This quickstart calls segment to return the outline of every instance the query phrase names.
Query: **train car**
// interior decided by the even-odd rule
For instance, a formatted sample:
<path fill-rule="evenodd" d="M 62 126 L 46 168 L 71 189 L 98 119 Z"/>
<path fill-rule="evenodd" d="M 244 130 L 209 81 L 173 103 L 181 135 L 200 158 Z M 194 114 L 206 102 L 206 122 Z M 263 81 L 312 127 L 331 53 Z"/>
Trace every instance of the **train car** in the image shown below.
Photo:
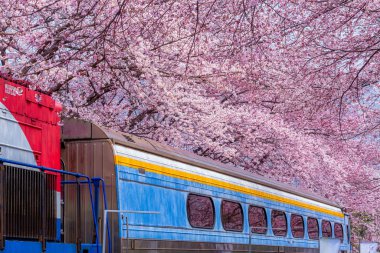
<path fill-rule="evenodd" d="M 105 128 L 89 122 L 73 119 L 65 121 L 62 128 L 59 116 L 62 107 L 48 95 L 28 88 L 28 84 L 6 78 L 0 78 L 0 253 L 38 252 L 57 253 L 133 252 L 138 253 L 169 252 L 173 253 L 200 252 L 219 253 L 226 252 L 318 252 L 319 238 L 338 238 L 341 242 L 341 252 L 350 252 L 349 219 L 338 205 L 328 200 L 214 161 L 149 140 Z M 109 216 L 105 220 L 105 209 Z"/>
<path fill-rule="evenodd" d="M 106 184 L 105 190 L 109 208 L 117 213 L 110 213 L 108 240 L 101 240 L 109 252 L 170 252 L 174 253 L 195 252 L 319 252 L 319 238 L 338 238 L 341 242 L 340 252 L 350 252 L 349 221 L 348 217 L 337 204 L 326 199 L 253 174 L 152 141 L 127 134 L 110 130 L 92 123 L 79 120 L 67 120 L 62 128 L 62 159 L 67 168 L 77 168 L 76 172 L 104 178 Z M 74 226 L 76 205 L 74 187 L 65 185 L 64 206 L 65 219 L 63 223 L 64 229 Z M 90 220 L 91 209 L 81 209 L 81 215 L 85 220 L 81 230 L 86 242 L 93 240 L 92 224 Z M 74 235 L 65 237 L 68 243 L 75 241 Z M 98 211 L 98 220 L 102 218 L 102 207 Z M 83 194 L 82 203 L 88 203 L 88 199 Z M 105 226 L 99 226 L 99 231 L 105 230 Z"/>
<path fill-rule="evenodd" d="M 15 253 L 22 252 L 35 253 L 46 252 L 50 253 L 67 252 L 90 252 L 97 246 L 93 245 L 63 243 L 64 237 L 62 227 L 62 200 L 61 183 L 64 175 L 82 179 L 84 175 L 69 173 L 60 170 L 61 166 L 60 157 L 60 119 L 61 105 L 57 103 L 48 95 L 38 91 L 29 89 L 29 84 L 1 76 L 0 81 L 0 253 Z"/>

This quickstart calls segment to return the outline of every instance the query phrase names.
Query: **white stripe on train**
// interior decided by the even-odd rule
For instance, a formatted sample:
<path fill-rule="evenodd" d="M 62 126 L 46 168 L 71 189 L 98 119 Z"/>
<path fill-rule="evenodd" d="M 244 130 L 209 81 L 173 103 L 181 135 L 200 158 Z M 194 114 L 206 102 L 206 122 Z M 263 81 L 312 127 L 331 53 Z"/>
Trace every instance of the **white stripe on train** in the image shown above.
<path fill-rule="evenodd" d="M 323 208 L 333 211 L 340 212 L 342 211 L 339 208 L 322 203 L 299 196 L 289 193 L 285 192 L 265 186 L 260 185 L 249 181 L 236 178 L 213 171 L 194 166 L 184 163 L 169 159 L 145 152 L 122 146 L 118 145 L 113 145 L 117 155 L 128 157 L 138 160 L 154 164 L 165 167 L 176 169 L 183 172 L 195 174 L 229 183 L 261 191 L 283 197 L 289 199 L 302 202 Z"/>
<path fill-rule="evenodd" d="M 1 129 L 0 134 L 0 148 L 1 146 L 0 158 L 12 160 L 30 164 L 37 165 L 34 155 L 33 151 L 25 135 L 18 122 L 14 117 L 10 111 L 0 101 L 0 125 Z"/>

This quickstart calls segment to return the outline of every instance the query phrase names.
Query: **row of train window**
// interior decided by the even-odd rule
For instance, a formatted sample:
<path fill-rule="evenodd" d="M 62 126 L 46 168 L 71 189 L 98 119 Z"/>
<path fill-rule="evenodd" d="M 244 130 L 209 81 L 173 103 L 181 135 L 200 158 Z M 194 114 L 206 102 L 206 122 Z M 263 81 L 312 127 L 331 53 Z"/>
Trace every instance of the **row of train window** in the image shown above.
<path fill-rule="evenodd" d="M 214 228 L 215 220 L 215 214 L 213 200 L 209 197 L 193 194 L 189 194 L 187 200 L 187 207 L 188 219 L 191 226 L 195 228 L 212 229 Z M 236 202 L 223 200 L 221 206 L 221 217 L 223 228 L 227 231 L 243 232 L 243 210 L 241 204 Z M 249 226 L 252 228 L 252 232 L 258 234 L 266 234 L 268 229 L 267 217 L 265 208 L 257 206 L 250 205 L 248 211 Z M 273 234 L 276 236 L 286 236 L 288 228 L 285 212 L 277 210 L 271 210 L 271 221 Z M 305 236 L 304 221 L 302 215 L 291 214 L 290 228 L 294 238 L 304 238 Z M 318 219 L 309 217 L 307 219 L 307 231 L 310 239 L 319 239 L 319 232 Z M 332 236 L 332 227 L 330 221 L 322 220 L 322 236 L 327 238 Z M 343 241 L 343 229 L 342 224 L 334 223 L 334 230 L 335 238 L 339 238 Z"/>

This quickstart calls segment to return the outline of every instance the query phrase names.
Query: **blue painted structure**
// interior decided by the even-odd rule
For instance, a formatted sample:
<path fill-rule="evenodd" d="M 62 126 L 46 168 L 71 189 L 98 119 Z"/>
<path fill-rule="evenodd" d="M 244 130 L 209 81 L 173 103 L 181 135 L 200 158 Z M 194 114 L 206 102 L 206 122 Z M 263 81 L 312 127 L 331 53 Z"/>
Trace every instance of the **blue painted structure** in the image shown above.
<path fill-rule="evenodd" d="M 5 240 L 5 249 L 0 251 L 0 252 L 5 253 L 39 253 L 43 252 L 42 250 L 42 246 L 40 242 L 32 241 L 10 240 Z M 46 253 L 76 253 L 77 249 L 75 244 L 55 242 L 46 242 Z M 94 253 L 101 252 L 100 247 L 102 246 L 97 246 L 93 244 L 82 244 L 81 250 L 80 252 Z"/>
<path fill-rule="evenodd" d="M 290 247 L 313 248 L 318 248 L 318 241 L 309 239 L 307 231 L 307 217 L 318 218 L 320 238 L 322 236 L 321 219 L 330 220 L 333 229 L 335 221 L 343 225 L 344 237 L 341 250 L 345 251 L 350 249 L 347 236 L 347 226 L 345 219 L 289 205 L 271 201 L 211 186 L 149 172 L 141 173 L 134 168 L 118 165 L 116 169 L 118 200 L 119 210 L 159 211 L 161 215 L 148 215 L 128 214 L 129 228 L 129 238 L 162 240 L 167 241 L 180 241 L 249 244 L 248 209 L 249 205 L 265 207 L 268 221 L 268 231 L 266 235 L 252 234 L 252 244 Z M 214 229 L 201 229 L 191 227 L 187 218 L 186 201 L 189 193 L 193 193 L 208 196 L 213 199 L 216 213 Z M 223 199 L 236 201 L 242 204 L 244 216 L 244 227 L 243 232 L 237 232 L 225 231 L 221 223 L 220 206 Z M 286 212 L 288 228 L 286 237 L 274 236 L 271 227 L 271 219 L 270 214 L 272 209 L 281 210 Z M 305 237 L 302 239 L 293 237 L 290 228 L 290 214 L 299 214 L 303 216 L 305 232 Z M 119 232 L 124 239 L 127 235 L 120 221 Z"/>
<path fill-rule="evenodd" d="M 250 205 L 265 207 L 268 229 L 266 234 L 253 234 L 251 242 L 254 247 L 254 252 L 283 252 L 283 248 L 287 248 L 286 252 L 302 252 L 313 253 L 318 252 L 318 240 L 308 239 L 307 217 L 317 218 L 319 226 L 319 237 L 322 237 L 322 220 L 330 220 L 333 229 L 335 222 L 343 225 L 344 238 L 341 251 L 350 251 L 349 240 L 347 236 L 349 222 L 338 205 L 319 196 L 309 194 L 280 183 L 271 181 L 213 161 L 148 140 L 103 128 L 94 124 L 78 120 L 71 120 L 65 123 L 63 130 L 63 137 L 65 149 L 63 159 L 68 166 L 82 168 L 81 172 L 104 177 L 107 183 L 106 191 L 109 198 L 109 208 L 113 210 L 131 210 L 130 213 L 110 216 L 112 252 L 120 252 L 143 253 L 148 251 L 154 253 L 172 252 L 177 253 L 202 251 L 206 253 L 233 252 L 247 252 L 249 243 L 248 210 Z M 191 228 L 187 215 L 187 201 L 189 193 L 211 197 L 215 208 L 215 226 L 211 229 Z M 243 232 L 225 231 L 221 221 L 221 205 L 223 199 L 238 202 L 242 205 L 244 217 Z M 275 236 L 271 227 L 271 210 L 281 210 L 286 213 L 288 230 L 286 236 L 282 237 Z M 293 238 L 290 228 L 291 213 L 303 216 L 305 238 Z M 145 212 L 158 212 L 158 215 L 141 214 Z M 65 196 L 65 202 L 70 201 L 70 196 Z M 269 193 L 265 198 L 260 192 Z M 84 216 L 91 215 L 87 209 Z M 222 187 L 230 183 L 231 187 Z M 279 198 L 272 198 L 276 193 Z"/>

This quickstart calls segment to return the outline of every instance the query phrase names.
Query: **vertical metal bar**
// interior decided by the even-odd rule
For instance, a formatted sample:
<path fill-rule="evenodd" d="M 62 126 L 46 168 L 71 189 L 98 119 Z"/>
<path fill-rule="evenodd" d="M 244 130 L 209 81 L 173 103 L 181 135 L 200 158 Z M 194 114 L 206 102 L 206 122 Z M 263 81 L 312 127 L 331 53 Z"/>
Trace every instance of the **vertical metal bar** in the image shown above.
<path fill-rule="evenodd" d="M 77 224 L 76 229 L 76 239 L 77 249 L 77 253 L 80 253 L 81 249 L 81 195 L 80 182 L 78 177 L 76 178 L 77 184 L 77 216 L 76 220 Z"/>
<path fill-rule="evenodd" d="M 108 210 L 106 209 L 104 210 L 103 221 L 103 238 L 102 249 L 102 253 L 105 253 L 106 243 L 107 242 L 106 237 L 106 230 L 107 218 Z"/>
<path fill-rule="evenodd" d="M 5 246 L 4 231 L 4 222 L 5 224 L 4 216 L 5 218 L 4 211 L 4 200 L 3 196 L 4 186 L 4 165 L 2 164 L 0 164 L 0 250 L 4 250 Z"/>
<path fill-rule="evenodd" d="M 17 193 L 17 199 L 14 200 L 14 209 L 16 214 L 14 217 L 14 223 L 12 224 L 18 224 L 15 226 L 13 225 L 15 228 L 13 235 L 14 236 L 16 236 L 20 234 L 21 233 L 20 226 L 21 211 L 20 204 L 22 203 L 21 194 L 22 196 L 21 189 L 21 180 L 17 172 L 19 172 L 17 170 L 13 169 L 11 169 L 13 173 L 15 183 L 13 187 L 13 192 Z"/>
<path fill-rule="evenodd" d="M 13 223 L 14 225 L 14 221 L 13 219 L 14 215 L 10 215 L 15 213 L 13 207 L 14 202 L 12 197 L 16 198 L 15 197 L 17 196 L 12 196 L 13 189 L 14 183 L 10 184 L 8 183 L 13 182 L 12 176 L 13 176 L 12 170 L 9 170 L 9 168 L 7 168 L 7 172 L 8 176 L 7 183 L 8 192 L 7 197 L 8 203 L 6 204 L 9 204 L 9 208 L 7 214 L 6 232 L 7 232 L 6 236 L 12 236 L 12 231 L 13 233 L 12 226 L 9 225 Z"/>
<path fill-rule="evenodd" d="M 5 206 L 4 207 L 5 216 L 4 225 L 5 226 L 4 235 L 7 236 L 10 232 L 7 225 L 9 221 L 7 220 L 11 218 L 6 214 L 10 213 L 9 211 L 11 207 L 11 204 L 8 198 L 9 198 L 9 193 L 10 187 L 8 187 L 9 177 L 9 172 L 7 168 L 5 166 L 5 170 L 4 172 L 5 176 L 4 179 L 5 193 L 3 197 L 4 197 Z"/>
<path fill-rule="evenodd" d="M 27 184 L 25 176 L 26 174 L 24 170 L 17 170 L 18 177 L 20 184 L 19 193 L 20 191 L 20 202 L 18 202 L 18 207 L 20 216 L 19 217 L 19 234 L 22 238 L 28 236 L 28 231 L 24 228 L 24 224 L 28 223 L 26 218 L 27 216 L 25 208 L 26 197 L 25 194 L 28 191 L 25 189 Z"/>
<path fill-rule="evenodd" d="M 103 200 L 104 202 L 104 210 L 107 210 L 108 208 L 107 200 L 106 189 L 106 185 L 104 179 L 100 178 L 99 179 L 102 183 Z M 108 240 L 109 241 L 108 246 L 108 252 L 111 253 L 112 251 L 112 247 L 111 234 L 108 219 L 106 222 L 107 226 L 107 230 Z M 103 240 L 105 240 L 104 238 Z"/>
<path fill-rule="evenodd" d="M 52 208 L 51 197 L 52 199 L 51 192 L 52 185 L 51 183 L 51 179 L 52 175 L 51 174 L 47 174 L 46 177 L 46 199 L 47 212 L 46 217 L 46 237 L 47 239 L 51 239 L 51 218 Z"/>
<path fill-rule="evenodd" d="M 49 191 L 50 185 L 50 176 L 52 175 L 46 174 L 46 235 L 46 239 L 50 238 L 50 215 L 51 211 L 50 198 L 51 198 L 50 193 L 50 189 Z"/>
<path fill-rule="evenodd" d="M 99 181 L 97 180 L 92 180 L 94 188 L 94 196 L 95 218 L 98 219 L 99 215 Z M 93 233 L 93 238 L 92 242 L 95 243 L 96 243 L 96 232 L 97 228 L 95 226 Z"/>
<path fill-rule="evenodd" d="M 126 223 L 126 230 L 127 228 L 126 232 L 127 244 L 126 250 L 126 253 L 128 252 L 129 242 L 129 223 L 127 214 L 125 217 Z"/>
<path fill-rule="evenodd" d="M 47 217 L 46 198 L 47 190 L 46 192 L 47 184 L 47 177 L 45 173 L 41 173 L 41 198 L 42 216 L 42 236 L 41 234 L 42 251 L 45 252 L 46 250 L 46 223 Z"/>
<path fill-rule="evenodd" d="M 57 177 L 55 174 L 54 176 L 52 175 L 50 179 L 50 190 L 49 188 L 50 198 L 49 196 L 51 209 L 50 216 L 50 233 L 49 231 L 50 239 L 52 240 L 56 239 L 56 227 L 57 225 L 55 217 L 56 209 L 58 208 L 56 205 L 57 202 L 56 197 L 57 197 L 54 190 L 52 189 L 55 189 L 55 183 L 57 179 Z"/>
<path fill-rule="evenodd" d="M 248 248 L 248 253 L 251 253 L 252 252 L 251 245 L 252 230 L 252 227 L 249 227 L 250 231 L 249 229 L 249 248 L 248 246 L 249 250 Z"/>
<path fill-rule="evenodd" d="M 31 196 L 31 186 L 30 186 L 32 182 L 30 179 L 30 174 L 32 173 L 28 170 L 26 170 L 25 173 L 25 180 L 27 185 L 26 188 L 25 198 L 27 203 L 27 207 L 29 210 L 29 214 L 27 217 L 33 216 L 32 210 L 30 208 L 30 204 L 32 203 Z M 24 223 L 25 228 L 23 229 L 26 231 L 31 231 L 30 222 L 28 221 Z"/>
<path fill-rule="evenodd" d="M 9 206 L 6 198 L 7 194 L 7 173 L 6 168 L 7 167 L 3 166 L 3 170 L 2 174 L 3 178 L 2 180 L 3 186 L 3 196 L 2 194 L 3 202 L 3 206 L 2 204 L 3 210 L 3 215 L 2 217 L 4 218 L 3 223 L 3 236 L 4 238 L 7 234 L 6 226 L 7 214 L 6 216 Z"/>
<path fill-rule="evenodd" d="M 10 213 L 8 213 L 12 216 L 12 220 L 11 218 L 10 221 L 13 222 L 8 224 L 9 232 L 10 230 L 10 235 L 8 236 L 14 236 L 16 231 L 17 227 L 11 224 L 17 224 L 17 222 L 16 215 L 11 215 L 12 214 L 17 214 L 16 203 L 17 201 L 19 204 L 19 200 L 17 199 L 19 196 L 19 194 L 15 194 L 17 191 L 16 190 L 17 186 L 16 188 L 18 182 L 14 179 L 16 178 L 15 171 L 14 169 L 9 169 L 9 170 L 11 177 L 12 187 L 9 198 L 12 203 L 12 209 Z"/>
<path fill-rule="evenodd" d="M 34 204 L 32 206 L 33 212 L 32 216 L 36 217 L 35 221 L 31 223 L 31 225 L 29 228 L 30 233 L 36 235 L 36 231 L 38 234 L 40 233 L 39 228 L 40 218 L 39 214 L 37 217 L 37 214 L 41 211 L 39 210 L 40 206 L 39 200 L 37 197 L 39 193 L 39 188 L 37 188 L 39 182 L 38 175 L 37 173 L 32 172 L 30 173 L 31 179 L 31 185 L 30 189 L 31 193 L 30 196 Z M 38 230 L 38 231 L 35 230 L 39 229 Z"/>
<path fill-rule="evenodd" d="M 90 196 L 91 207 L 93 219 L 94 227 L 94 229 L 96 233 L 96 252 L 100 253 L 99 252 L 99 243 L 98 228 L 98 224 L 97 217 L 95 215 L 95 211 L 93 195 L 91 183 L 91 181 L 89 177 L 86 177 Z"/>

